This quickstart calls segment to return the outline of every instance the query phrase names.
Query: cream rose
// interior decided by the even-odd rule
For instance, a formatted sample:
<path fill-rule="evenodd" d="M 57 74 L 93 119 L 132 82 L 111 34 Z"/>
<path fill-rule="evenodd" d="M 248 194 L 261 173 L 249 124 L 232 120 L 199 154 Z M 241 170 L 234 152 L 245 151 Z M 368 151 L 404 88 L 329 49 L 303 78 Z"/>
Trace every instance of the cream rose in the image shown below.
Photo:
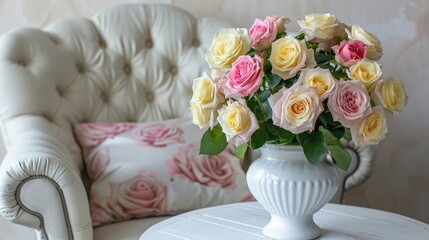
<path fill-rule="evenodd" d="M 298 21 L 302 32 L 305 33 L 306 39 L 309 41 L 315 39 L 322 40 L 326 40 L 330 39 L 334 36 L 336 29 L 339 24 L 335 16 L 328 13 L 324 14 L 316 13 L 318 14 L 310 14 L 305 16 L 305 20 Z"/>
<path fill-rule="evenodd" d="M 371 60 L 379 60 L 382 55 L 382 49 L 380 40 L 373 34 L 364 30 L 363 28 L 358 25 L 353 25 L 350 30 L 346 29 L 346 31 L 348 35 L 349 40 L 359 40 L 368 46 L 366 58 L 370 59 Z"/>
<path fill-rule="evenodd" d="M 231 68 L 232 64 L 238 57 L 247 53 L 251 48 L 251 43 L 252 39 L 249 35 L 248 30 L 244 28 L 240 28 L 236 29 L 232 28 L 225 28 L 220 30 L 218 34 L 214 38 L 210 47 L 206 53 L 206 60 L 209 65 L 211 69 L 227 69 Z"/>
<path fill-rule="evenodd" d="M 275 94 L 270 96 L 268 100 L 273 112 L 272 120 L 274 124 L 287 130 L 295 134 L 298 134 L 308 130 L 313 131 L 319 114 L 323 111 L 323 107 L 318 97 L 316 88 L 293 85 L 296 87 L 284 88 Z"/>
<path fill-rule="evenodd" d="M 303 69 L 300 76 L 298 80 L 298 84 L 303 85 L 307 87 L 314 87 L 317 89 L 317 93 L 321 101 L 322 101 L 329 97 L 330 94 L 334 88 L 336 83 L 336 81 L 328 69 L 316 68 L 312 68 L 314 69 Z"/>
<path fill-rule="evenodd" d="M 279 39 L 272 43 L 272 51 L 270 56 L 268 60 L 272 63 L 272 73 L 276 74 L 284 79 L 288 79 L 294 77 L 301 68 L 308 67 L 312 67 L 316 65 L 314 57 L 314 52 L 312 49 L 308 49 L 304 41 L 299 41 L 291 36 L 286 36 L 286 37 Z"/>
<path fill-rule="evenodd" d="M 402 82 L 397 81 L 392 78 L 388 78 L 387 80 L 380 80 L 373 91 L 372 95 L 375 101 L 380 104 L 386 109 L 396 114 L 400 113 L 406 104 L 408 99 Z"/>
<path fill-rule="evenodd" d="M 253 113 L 248 107 L 244 99 L 240 99 L 239 101 L 230 101 L 227 106 L 222 107 L 219 111 L 218 121 L 222 128 L 222 130 L 226 135 L 227 141 L 234 144 L 236 147 L 248 141 L 252 135 L 259 127 L 256 117 Z"/>
<path fill-rule="evenodd" d="M 190 109 L 192 113 L 193 119 L 193 123 L 197 125 L 201 128 L 208 126 L 213 127 L 217 116 L 217 110 L 224 101 L 224 98 L 219 92 L 215 82 L 213 80 L 208 74 L 204 73 L 202 77 L 195 79 L 193 85 L 193 95 L 190 102 Z"/>
<path fill-rule="evenodd" d="M 385 138 L 385 134 L 387 133 L 387 125 L 384 111 L 381 106 L 377 106 L 372 109 L 372 113 L 367 116 L 367 117 L 350 128 L 353 140 L 359 147 L 363 148 L 368 145 L 375 145 Z"/>
<path fill-rule="evenodd" d="M 377 82 L 380 78 L 382 74 L 381 68 L 379 64 L 377 62 L 363 59 L 359 61 L 355 64 L 349 68 L 349 72 L 348 73 L 350 78 L 353 79 L 363 82 L 367 90 L 370 91 L 374 88 Z"/>

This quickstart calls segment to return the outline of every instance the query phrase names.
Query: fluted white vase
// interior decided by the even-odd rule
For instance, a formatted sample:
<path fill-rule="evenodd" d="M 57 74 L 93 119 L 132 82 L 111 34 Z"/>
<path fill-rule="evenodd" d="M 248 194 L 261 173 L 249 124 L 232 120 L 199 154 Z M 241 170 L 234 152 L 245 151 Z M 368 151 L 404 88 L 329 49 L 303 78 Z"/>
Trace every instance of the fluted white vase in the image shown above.
<path fill-rule="evenodd" d="M 271 239 L 294 240 L 314 239 L 320 236 L 320 230 L 313 220 L 313 214 L 322 208 L 333 196 L 337 190 L 339 182 L 339 170 L 324 159 L 316 166 L 309 163 L 305 156 L 301 146 L 294 146 L 274 145 L 266 144 L 261 149 L 261 156 L 253 162 L 249 168 L 246 176 L 248 185 L 250 190 L 256 199 L 271 215 L 271 220 L 263 229 L 263 234 Z"/>

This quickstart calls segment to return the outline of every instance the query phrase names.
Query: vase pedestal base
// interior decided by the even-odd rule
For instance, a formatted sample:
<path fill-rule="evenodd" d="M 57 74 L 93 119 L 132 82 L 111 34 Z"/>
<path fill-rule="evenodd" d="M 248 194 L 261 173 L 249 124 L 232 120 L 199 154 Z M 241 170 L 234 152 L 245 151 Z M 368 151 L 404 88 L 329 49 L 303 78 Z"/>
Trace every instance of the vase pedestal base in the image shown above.
<path fill-rule="evenodd" d="M 314 239 L 320 236 L 320 230 L 318 226 L 314 222 L 312 216 L 304 217 L 296 217 L 298 218 L 291 217 L 287 218 L 275 215 L 271 215 L 271 220 L 263 229 L 263 234 L 271 239 L 282 240 L 307 240 Z"/>

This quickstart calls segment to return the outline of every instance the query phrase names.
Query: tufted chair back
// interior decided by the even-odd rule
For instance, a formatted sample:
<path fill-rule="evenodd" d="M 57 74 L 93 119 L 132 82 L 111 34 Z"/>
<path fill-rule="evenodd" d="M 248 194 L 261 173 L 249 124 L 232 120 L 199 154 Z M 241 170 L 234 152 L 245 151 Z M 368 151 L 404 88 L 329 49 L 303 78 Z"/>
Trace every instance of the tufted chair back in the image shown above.
<path fill-rule="evenodd" d="M 227 23 L 218 20 L 207 19 L 198 20 L 183 10 L 167 5 L 139 5 L 116 6 L 100 13 L 92 19 L 79 18 L 55 22 L 43 30 L 28 28 L 18 28 L 10 31 L 0 37 L 0 112 L 2 133 L 8 153 L 1 166 L 0 179 L 0 213 L 7 219 L 39 230 L 39 236 L 54 239 L 92 239 L 87 202 L 78 199 L 80 194 L 86 197 L 79 179 L 83 169 L 81 151 L 74 138 L 73 126 L 85 122 L 146 122 L 189 116 L 188 104 L 192 94 L 192 80 L 209 69 L 203 57 L 215 33 Z M 64 220 L 56 220 L 48 214 L 61 214 L 43 210 L 37 199 L 21 200 L 30 192 L 37 194 L 41 192 L 34 181 L 49 181 L 58 191 L 57 195 L 64 208 L 60 211 Z M 73 207 L 87 212 L 85 216 L 75 211 Z M 58 227 L 59 221 L 67 227 Z M 47 200 L 39 199 L 41 205 Z"/>
<path fill-rule="evenodd" d="M 72 126 L 84 122 L 144 122 L 183 117 L 189 114 L 188 105 L 192 92 L 192 80 L 208 69 L 204 59 L 204 54 L 218 28 L 225 23 L 206 20 L 198 21 L 186 12 L 166 5 L 125 5 L 116 7 L 100 13 L 91 20 L 83 18 L 56 22 L 43 30 L 24 28 L 13 30 L 2 36 L 0 43 L 0 102 L 2 130 L 8 148 L 25 133 L 36 129 L 49 132 L 59 141 L 66 145 L 80 166 L 82 165 L 81 155 L 72 133 Z"/>

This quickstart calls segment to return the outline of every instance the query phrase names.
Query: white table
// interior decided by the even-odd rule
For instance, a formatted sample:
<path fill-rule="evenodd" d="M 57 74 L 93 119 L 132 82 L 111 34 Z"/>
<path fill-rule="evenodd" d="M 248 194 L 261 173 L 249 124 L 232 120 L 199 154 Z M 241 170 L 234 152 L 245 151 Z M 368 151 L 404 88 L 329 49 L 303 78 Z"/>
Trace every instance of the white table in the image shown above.
<path fill-rule="evenodd" d="M 268 240 L 268 238 L 264 237 L 261 230 L 264 225 L 268 223 L 270 216 L 257 202 L 247 202 L 220 206 L 196 210 L 170 218 L 151 227 L 140 238 L 140 240 Z M 429 240 L 429 225 L 407 217 L 396 214 L 378 210 L 344 205 L 332 204 L 328 204 L 313 216 L 317 225 L 321 228 L 322 234 L 318 239 L 341 240 L 408 240 Z"/>

